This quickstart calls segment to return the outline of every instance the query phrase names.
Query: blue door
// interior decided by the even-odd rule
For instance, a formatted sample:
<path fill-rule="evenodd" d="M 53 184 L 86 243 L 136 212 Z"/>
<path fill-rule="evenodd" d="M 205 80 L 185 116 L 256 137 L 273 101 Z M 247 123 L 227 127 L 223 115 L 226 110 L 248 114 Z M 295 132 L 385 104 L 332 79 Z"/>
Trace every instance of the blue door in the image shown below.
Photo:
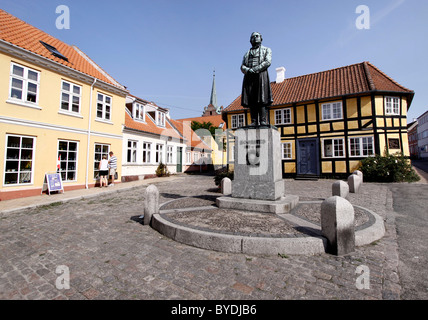
<path fill-rule="evenodd" d="M 318 143 L 318 139 L 314 139 L 298 139 L 297 162 L 297 174 L 302 175 L 319 175 L 319 160 Z"/>

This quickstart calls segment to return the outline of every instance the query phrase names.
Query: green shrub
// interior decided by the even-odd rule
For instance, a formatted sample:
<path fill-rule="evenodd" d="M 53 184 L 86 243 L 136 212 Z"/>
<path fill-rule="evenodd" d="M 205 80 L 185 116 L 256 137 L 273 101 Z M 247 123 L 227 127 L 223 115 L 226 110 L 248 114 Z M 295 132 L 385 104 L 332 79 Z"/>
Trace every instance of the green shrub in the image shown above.
<path fill-rule="evenodd" d="M 161 162 L 160 162 L 157 169 L 156 170 L 156 176 L 161 177 L 166 176 L 170 176 L 170 173 L 166 165 Z"/>
<path fill-rule="evenodd" d="M 369 157 L 362 160 L 362 163 L 359 169 L 363 174 L 364 181 L 379 182 L 412 182 L 420 180 L 420 178 L 413 169 L 409 160 L 400 153 L 394 155 Z"/>
<path fill-rule="evenodd" d="M 216 171 L 214 179 L 215 183 L 216 186 L 220 186 L 221 182 L 223 178 L 227 177 L 232 180 L 233 180 L 234 176 L 234 171 L 229 171 L 226 169 L 222 169 L 217 171 Z"/>

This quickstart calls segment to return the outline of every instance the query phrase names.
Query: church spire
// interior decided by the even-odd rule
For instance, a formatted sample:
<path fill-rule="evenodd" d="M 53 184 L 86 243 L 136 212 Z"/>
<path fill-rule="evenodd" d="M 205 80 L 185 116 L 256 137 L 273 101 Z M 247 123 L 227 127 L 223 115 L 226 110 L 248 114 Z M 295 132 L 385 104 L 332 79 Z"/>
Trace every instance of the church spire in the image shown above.
<path fill-rule="evenodd" d="M 217 103 L 216 85 L 215 82 L 215 70 L 214 68 L 213 75 L 213 81 L 211 94 L 210 103 L 212 105 L 217 109 L 218 108 Z"/>

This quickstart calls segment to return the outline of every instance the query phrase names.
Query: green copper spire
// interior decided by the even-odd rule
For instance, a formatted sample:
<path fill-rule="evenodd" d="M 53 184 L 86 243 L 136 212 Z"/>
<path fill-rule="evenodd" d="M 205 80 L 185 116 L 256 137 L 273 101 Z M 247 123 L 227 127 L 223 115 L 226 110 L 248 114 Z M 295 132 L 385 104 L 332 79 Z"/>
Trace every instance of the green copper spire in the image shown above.
<path fill-rule="evenodd" d="M 213 72 L 213 81 L 211 94 L 210 103 L 212 105 L 216 108 L 216 112 L 219 113 L 218 109 L 217 100 L 216 88 L 215 79 L 215 69 Z"/>

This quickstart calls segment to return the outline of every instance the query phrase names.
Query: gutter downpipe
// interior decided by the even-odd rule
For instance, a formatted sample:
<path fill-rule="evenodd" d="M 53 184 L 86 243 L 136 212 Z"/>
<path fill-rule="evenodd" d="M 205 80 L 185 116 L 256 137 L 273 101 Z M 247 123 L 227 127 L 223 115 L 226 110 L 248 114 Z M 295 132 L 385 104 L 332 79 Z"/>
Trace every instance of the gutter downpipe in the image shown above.
<path fill-rule="evenodd" d="M 91 132 L 91 121 L 93 97 L 93 90 L 94 86 L 97 81 L 97 78 L 94 78 L 94 81 L 91 86 L 90 95 L 89 114 L 88 127 L 87 144 L 87 148 L 86 167 L 85 188 L 89 190 L 88 181 L 89 161 L 90 142 Z"/>

